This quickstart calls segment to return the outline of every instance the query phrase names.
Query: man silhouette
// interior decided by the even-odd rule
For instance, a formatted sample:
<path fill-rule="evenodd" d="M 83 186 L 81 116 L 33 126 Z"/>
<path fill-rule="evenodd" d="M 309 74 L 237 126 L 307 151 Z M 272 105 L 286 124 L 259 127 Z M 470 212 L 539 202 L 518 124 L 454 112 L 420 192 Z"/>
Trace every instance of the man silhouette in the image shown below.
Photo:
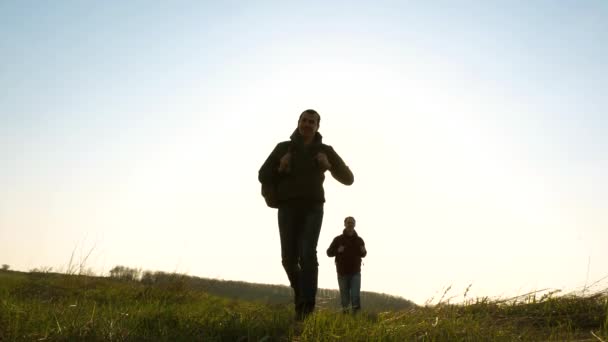
<path fill-rule="evenodd" d="M 356 220 L 351 216 L 345 218 L 344 223 L 345 227 L 342 234 L 335 237 L 327 251 L 328 257 L 335 257 L 335 261 L 341 298 L 341 305 L 344 313 L 348 312 L 349 307 L 352 303 L 352 310 L 354 314 L 359 311 L 361 307 L 360 298 L 361 276 L 361 264 L 362 258 L 366 256 L 367 252 L 363 239 L 359 236 L 355 230 Z"/>
<path fill-rule="evenodd" d="M 315 111 L 309 108 L 300 114 L 297 127 L 288 141 L 279 142 L 260 168 L 258 178 L 262 184 L 276 184 L 276 200 L 278 204 L 278 222 L 280 237 L 282 263 L 294 293 L 296 319 L 301 320 L 314 311 L 316 298 L 318 276 L 317 245 L 323 219 L 325 198 L 323 185 L 326 170 L 330 172 L 333 178 L 346 185 L 351 185 L 354 180 L 353 173 L 331 146 L 322 143 L 322 137 L 318 131 L 321 116 Z"/>

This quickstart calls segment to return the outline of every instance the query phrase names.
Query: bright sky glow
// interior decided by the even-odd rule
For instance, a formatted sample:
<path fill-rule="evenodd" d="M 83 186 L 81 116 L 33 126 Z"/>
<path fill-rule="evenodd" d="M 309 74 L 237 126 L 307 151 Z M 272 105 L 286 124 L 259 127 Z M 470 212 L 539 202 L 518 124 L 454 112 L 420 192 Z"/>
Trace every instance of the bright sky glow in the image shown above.
<path fill-rule="evenodd" d="M 395 294 L 422 304 L 452 284 L 456 301 L 472 283 L 468 296 L 513 296 L 548 287 L 571 291 L 608 276 L 608 96 L 608 5 L 607 1 L 459 1 L 379 1 L 368 4 L 309 2 L 302 6 L 278 1 L 248 2 L 173 1 L 162 4 L 140 1 L 70 2 L 7 1 L 0 3 L 0 208 L 0 262 L 23 272 L 39 266 L 65 269 L 73 251 L 79 261 L 91 250 L 86 265 L 101 274 L 116 265 L 185 273 L 195 276 L 287 285 L 281 264 L 276 212 L 264 206 L 256 173 L 276 143 L 289 137 L 302 110 L 314 107 L 322 116 L 320 131 L 356 174 L 353 187 L 344 187 L 330 177 L 326 181 L 326 213 L 319 243 L 320 287 L 337 288 L 333 261 L 324 254 L 333 237 L 341 232 L 343 217 L 353 215 L 369 252 L 362 270 L 362 290 Z"/>

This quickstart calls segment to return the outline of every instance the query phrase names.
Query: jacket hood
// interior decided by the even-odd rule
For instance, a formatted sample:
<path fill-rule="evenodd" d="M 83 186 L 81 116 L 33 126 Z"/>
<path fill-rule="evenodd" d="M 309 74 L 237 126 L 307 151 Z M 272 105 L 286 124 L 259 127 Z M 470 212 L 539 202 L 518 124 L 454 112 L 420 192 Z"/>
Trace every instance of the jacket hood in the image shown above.
<path fill-rule="evenodd" d="M 352 237 L 350 238 L 358 237 L 358 235 L 356 231 L 357 230 L 353 230 L 353 235 L 351 236 L 347 235 L 346 230 L 345 228 L 343 231 L 343 235 L 347 237 Z"/>
<path fill-rule="evenodd" d="M 290 137 L 291 141 L 299 145 L 303 145 L 303 138 L 301 134 L 299 133 L 298 128 L 296 128 Z M 312 144 L 316 145 L 318 144 L 322 144 L 322 135 L 317 131 L 315 134 L 314 140 L 313 140 Z"/>

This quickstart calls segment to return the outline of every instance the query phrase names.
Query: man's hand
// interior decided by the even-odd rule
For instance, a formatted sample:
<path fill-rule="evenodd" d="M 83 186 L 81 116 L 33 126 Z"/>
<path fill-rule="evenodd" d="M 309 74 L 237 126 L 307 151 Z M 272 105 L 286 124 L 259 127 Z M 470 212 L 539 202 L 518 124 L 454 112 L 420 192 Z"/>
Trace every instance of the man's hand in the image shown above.
<path fill-rule="evenodd" d="M 364 245 L 361 245 L 360 247 L 361 253 L 366 253 L 366 250 Z"/>
<path fill-rule="evenodd" d="M 291 156 L 289 152 L 282 157 L 281 157 L 278 170 L 279 172 L 280 173 L 289 172 L 289 164 Z"/>
<path fill-rule="evenodd" d="M 344 250 L 345 249 L 344 246 L 340 245 L 342 246 L 339 246 L 337 251 L 338 253 L 342 253 Z"/>
<path fill-rule="evenodd" d="M 326 154 L 322 152 L 319 152 L 316 157 L 317 160 L 320 166 L 323 170 L 327 170 L 331 169 L 332 166 L 329 161 Z"/>

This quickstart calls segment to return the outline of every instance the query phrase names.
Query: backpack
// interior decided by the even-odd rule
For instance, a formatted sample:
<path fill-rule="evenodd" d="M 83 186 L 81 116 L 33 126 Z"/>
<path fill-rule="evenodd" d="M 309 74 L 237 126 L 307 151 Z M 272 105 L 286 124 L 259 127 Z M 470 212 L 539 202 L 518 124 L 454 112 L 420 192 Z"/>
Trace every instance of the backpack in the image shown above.
<path fill-rule="evenodd" d="M 275 178 L 275 181 L 271 183 L 261 183 L 261 194 L 263 197 L 267 206 L 271 208 L 278 209 L 278 179 Z M 288 146 L 288 153 L 292 153 L 293 151 L 291 143 Z"/>
<path fill-rule="evenodd" d="M 277 192 L 277 184 L 275 183 L 264 184 L 264 182 L 261 186 L 261 193 L 264 198 L 265 201 L 267 206 L 271 208 L 278 208 Z"/>

